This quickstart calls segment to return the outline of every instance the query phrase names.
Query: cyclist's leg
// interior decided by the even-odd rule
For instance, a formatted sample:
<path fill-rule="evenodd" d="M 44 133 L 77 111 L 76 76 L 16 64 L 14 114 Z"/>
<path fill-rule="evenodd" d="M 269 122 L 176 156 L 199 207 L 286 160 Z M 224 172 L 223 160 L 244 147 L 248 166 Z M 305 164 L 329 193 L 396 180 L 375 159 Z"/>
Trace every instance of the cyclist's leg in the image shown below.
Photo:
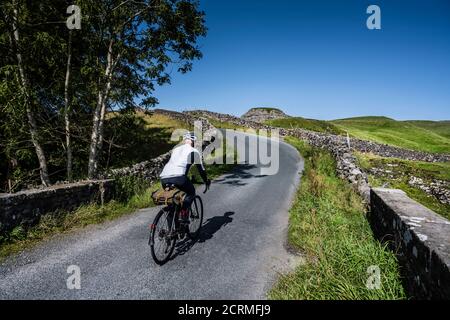
<path fill-rule="evenodd" d="M 195 188 L 191 181 L 185 176 L 184 175 L 182 182 L 178 187 L 178 188 L 186 193 L 186 196 L 183 203 L 183 209 L 186 209 L 190 208 L 191 204 L 194 199 L 196 194 L 195 192 Z"/>

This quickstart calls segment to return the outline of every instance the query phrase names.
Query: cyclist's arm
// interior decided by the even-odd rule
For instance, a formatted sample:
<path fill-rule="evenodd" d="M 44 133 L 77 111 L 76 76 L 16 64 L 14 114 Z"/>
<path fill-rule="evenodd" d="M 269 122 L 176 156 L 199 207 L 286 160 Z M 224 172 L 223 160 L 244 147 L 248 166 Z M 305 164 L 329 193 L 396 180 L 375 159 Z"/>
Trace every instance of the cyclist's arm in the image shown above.
<path fill-rule="evenodd" d="M 201 156 L 199 152 L 197 151 L 193 151 L 191 154 L 191 158 L 192 162 L 190 163 L 194 163 L 196 166 L 204 183 L 207 183 L 208 181 L 207 174 L 202 162 Z"/>

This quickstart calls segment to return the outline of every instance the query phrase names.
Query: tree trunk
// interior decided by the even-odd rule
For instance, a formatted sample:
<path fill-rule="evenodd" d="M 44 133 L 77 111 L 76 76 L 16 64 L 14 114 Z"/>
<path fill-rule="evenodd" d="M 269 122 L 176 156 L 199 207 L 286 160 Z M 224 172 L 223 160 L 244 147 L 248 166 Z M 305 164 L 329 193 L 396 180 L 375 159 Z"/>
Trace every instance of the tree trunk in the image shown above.
<path fill-rule="evenodd" d="M 30 92 L 29 81 L 25 72 L 22 57 L 19 46 L 20 40 L 18 26 L 17 22 L 18 16 L 17 2 L 14 1 L 13 17 L 12 22 L 13 34 L 12 39 L 14 44 L 14 48 L 18 64 L 21 86 L 22 91 L 25 99 L 25 105 L 26 111 L 32 143 L 33 143 L 40 166 L 40 175 L 43 186 L 49 186 L 50 184 L 48 173 L 47 163 L 44 151 L 39 141 L 38 132 L 38 126 L 36 122 L 32 108 L 32 101 Z"/>
<path fill-rule="evenodd" d="M 89 160 L 88 167 L 88 179 L 94 179 L 97 177 L 98 169 L 98 161 L 99 147 L 102 148 L 102 143 L 99 142 L 103 140 L 103 123 L 106 110 L 106 104 L 107 96 L 109 92 L 111 85 L 113 58 L 112 48 L 113 44 L 113 40 L 110 40 L 109 47 L 108 46 L 107 64 L 105 72 L 105 77 L 106 83 L 102 84 L 101 85 L 98 90 L 97 104 L 94 112 L 93 119 L 93 125 L 91 137 L 90 150 Z"/>
<path fill-rule="evenodd" d="M 97 100 L 97 104 L 93 116 L 93 126 L 91 136 L 90 151 L 89 155 L 88 170 L 88 179 L 94 179 L 96 175 L 97 165 L 97 147 L 99 131 L 100 112 L 101 106 L 102 94 L 99 89 Z"/>
<path fill-rule="evenodd" d="M 65 130 L 66 144 L 67 168 L 67 179 L 69 182 L 72 181 L 73 176 L 72 171 L 73 162 L 72 157 L 71 136 L 70 127 L 70 117 L 71 107 L 69 99 L 69 91 L 71 72 L 72 47 L 72 30 L 69 30 L 68 49 L 65 84 L 64 93 L 65 106 L 64 111 Z"/>
<path fill-rule="evenodd" d="M 102 104 L 100 113 L 99 132 L 99 138 L 97 142 L 97 148 L 98 152 L 101 152 L 103 146 L 104 134 L 104 123 L 106 112 L 108 99 L 111 88 L 112 74 L 113 69 L 111 66 L 111 71 L 110 76 L 107 81 L 105 90 L 104 95 L 102 100 Z"/>

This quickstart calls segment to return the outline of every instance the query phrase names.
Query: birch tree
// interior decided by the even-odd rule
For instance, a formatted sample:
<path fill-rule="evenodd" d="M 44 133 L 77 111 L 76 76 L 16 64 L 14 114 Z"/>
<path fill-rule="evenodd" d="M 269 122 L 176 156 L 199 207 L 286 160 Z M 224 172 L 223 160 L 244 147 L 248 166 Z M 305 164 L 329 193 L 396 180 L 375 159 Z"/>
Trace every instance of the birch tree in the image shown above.
<path fill-rule="evenodd" d="M 93 115 L 91 138 L 89 152 L 88 177 L 92 179 L 97 177 L 99 166 L 99 154 L 102 148 L 104 138 L 103 136 L 106 113 L 111 108 L 133 108 L 137 106 L 147 108 L 153 106 L 157 101 L 152 95 L 155 84 L 161 85 L 170 82 L 169 66 L 175 66 L 179 72 L 185 73 L 191 70 L 193 60 L 202 57 L 197 44 L 198 38 L 206 34 L 206 28 L 204 24 L 204 13 L 200 11 L 198 2 L 189 0 L 154 0 L 138 1 L 124 0 L 105 3 L 82 2 L 82 12 L 89 12 L 89 17 L 83 25 L 88 25 L 91 33 L 98 36 L 91 38 L 96 54 L 97 71 L 100 71 L 97 80 L 97 97 Z"/>
<path fill-rule="evenodd" d="M 10 8 L 4 8 L 7 9 L 3 12 L 5 20 L 10 23 L 9 37 L 10 35 L 11 48 L 16 58 L 21 93 L 29 126 L 29 130 L 32 142 L 34 146 L 40 167 L 40 175 L 43 186 L 50 186 L 50 181 L 48 173 L 47 160 L 44 151 L 40 142 L 38 126 L 35 116 L 34 107 L 35 105 L 29 79 L 23 57 L 22 53 L 22 49 L 24 45 L 21 41 L 20 35 L 19 4 L 17 0 L 13 0 Z"/>

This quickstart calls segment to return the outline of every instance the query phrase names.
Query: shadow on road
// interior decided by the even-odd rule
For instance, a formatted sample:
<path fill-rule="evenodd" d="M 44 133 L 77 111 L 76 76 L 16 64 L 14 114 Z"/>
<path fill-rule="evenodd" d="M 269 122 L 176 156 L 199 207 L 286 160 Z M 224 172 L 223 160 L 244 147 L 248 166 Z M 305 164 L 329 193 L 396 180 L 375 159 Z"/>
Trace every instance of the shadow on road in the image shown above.
<path fill-rule="evenodd" d="M 177 244 L 176 247 L 175 253 L 172 255 L 171 260 L 175 259 L 178 255 L 183 255 L 186 253 L 198 242 L 202 243 L 212 238 L 215 233 L 225 226 L 233 221 L 232 215 L 234 215 L 234 212 L 227 212 L 222 216 L 217 216 L 207 219 L 203 224 L 199 235 L 197 239 L 193 240 L 186 238 Z"/>
<path fill-rule="evenodd" d="M 247 179 L 264 177 L 266 175 L 256 175 L 249 172 L 252 169 L 256 168 L 258 166 L 246 164 L 238 164 L 230 173 L 223 175 L 223 177 L 219 179 L 215 179 L 213 183 L 226 184 L 237 186 L 243 186 L 248 184 L 244 181 Z"/>

